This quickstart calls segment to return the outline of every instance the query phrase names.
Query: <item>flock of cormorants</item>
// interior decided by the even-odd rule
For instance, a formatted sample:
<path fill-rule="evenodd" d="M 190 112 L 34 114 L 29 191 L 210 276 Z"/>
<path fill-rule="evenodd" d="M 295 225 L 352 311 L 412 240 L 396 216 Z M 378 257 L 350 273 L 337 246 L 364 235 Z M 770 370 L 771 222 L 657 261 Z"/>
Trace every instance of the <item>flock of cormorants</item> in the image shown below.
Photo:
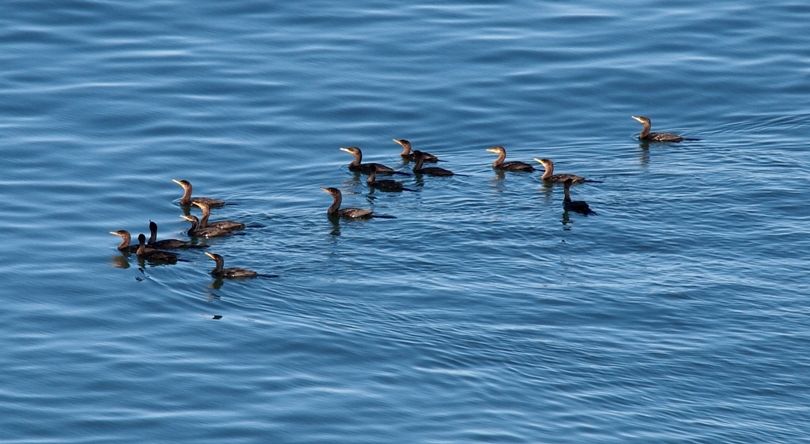
<path fill-rule="evenodd" d="M 227 220 L 209 220 L 211 209 L 225 206 L 224 200 L 206 197 L 192 196 L 192 184 L 186 180 L 172 180 L 184 189 L 179 202 L 185 214 L 181 217 L 191 223 L 187 233 L 190 238 L 212 238 L 230 235 L 245 228 L 245 224 Z M 150 221 L 150 236 L 148 240 L 144 234 L 139 234 L 137 246 L 131 244 L 131 235 L 126 229 L 109 232 L 122 239 L 117 249 L 125 254 L 135 253 L 139 260 L 155 264 L 175 264 L 179 259 L 178 254 L 164 250 L 175 249 L 207 248 L 207 245 L 175 239 L 157 240 L 157 223 Z M 390 179 L 377 179 L 377 175 L 411 175 L 378 163 L 363 163 L 361 149 L 353 146 L 339 149 L 352 155 L 354 160 L 347 166 L 350 171 L 368 175 L 367 184 L 370 188 L 388 192 L 417 191 L 406 187 L 402 182 Z M 585 201 L 573 201 L 570 196 L 570 185 L 585 182 L 598 182 L 574 174 L 562 173 L 555 174 L 553 161 L 545 158 L 533 158 L 545 168 L 541 180 L 548 184 L 563 183 L 564 189 L 563 210 L 586 215 L 596 214 Z M 439 167 L 425 167 L 424 163 L 435 163 L 441 160 L 433 154 L 414 149 L 407 139 L 394 139 L 402 148 L 401 156 L 404 160 L 415 162 L 412 170 L 414 175 L 449 176 L 456 175 L 452 171 Z M 388 218 L 393 217 L 375 214 L 371 209 L 353 208 L 341 208 L 342 194 L 338 188 L 328 187 L 321 189 L 332 196 L 333 201 L 326 211 L 329 218 L 366 219 L 374 217 Z M 204 252 L 216 264 L 210 275 L 218 279 L 249 278 L 259 276 L 255 271 L 242 268 L 224 268 L 224 258 L 216 253 Z M 493 146 L 485 150 L 498 156 L 491 166 L 497 171 L 534 172 L 535 168 L 531 164 L 519 161 L 506 161 L 506 149 L 502 146 Z M 643 126 L 638 139 L 649 142 L 680 142 L 684 140 L 694 140 L 670 133 L 651 132 L 651 120 L 644 116 L 631 116 Z M 200 209 L 201 217 L 190 215 L 192 205 Z"/>

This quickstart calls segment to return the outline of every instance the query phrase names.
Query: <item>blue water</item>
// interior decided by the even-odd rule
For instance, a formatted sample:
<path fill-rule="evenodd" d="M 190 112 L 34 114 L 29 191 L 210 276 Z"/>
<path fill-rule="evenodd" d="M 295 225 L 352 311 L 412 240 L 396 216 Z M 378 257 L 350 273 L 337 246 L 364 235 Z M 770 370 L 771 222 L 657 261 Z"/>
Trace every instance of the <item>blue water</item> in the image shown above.
<path fill-rule="evenodd" d="M 0 326 L 0 440 L 5 443 L 317 443 L 682 443 L 810 442 L 810 144 L 810 5 L 798 0 L 577 2 L 356 2 L 3 0 L 0 4 L 0 93 L 2 322 Z M 174 177 L 192 180 L 196 193 L 234 202 L 213 216 L 247 222 L 244 235 L 207 241 L 232 266 L 248 267 L 273 277 L 218 283 L 208 274 L 214 263 L 197 251 L 179 253 L 186 261 L 173 266 L 148 266 L 118 254 L 112 230 L 146 231 L 150 218 L 160 225 L 160 237 L 185 237 Z M 402 178 L 415 193 L 369 193 L 362 177 L 349 173 L 341 146 L 360 145 L 369 159 L 403 169 L 393 137 L 404 138 L 446 160 L 440 165 L 462 174 L 452 178 Z M 587 200 L 598 216 L 562 215 L 562 188 L 542 186 L 538 173 L 497 175 L 485 147 L 505 144 L 510 159 L 553 158 L 559 170 L 604 181 L 574 186 L 573 198 Z M 345 203 L 397 217 L 333 225 L 324 214 L 329 201 L 320 186 L 342 188 Z M 652 116 L 654 127 L 701 139 L 677 144 L 639 144 L 634 113 Z"/>

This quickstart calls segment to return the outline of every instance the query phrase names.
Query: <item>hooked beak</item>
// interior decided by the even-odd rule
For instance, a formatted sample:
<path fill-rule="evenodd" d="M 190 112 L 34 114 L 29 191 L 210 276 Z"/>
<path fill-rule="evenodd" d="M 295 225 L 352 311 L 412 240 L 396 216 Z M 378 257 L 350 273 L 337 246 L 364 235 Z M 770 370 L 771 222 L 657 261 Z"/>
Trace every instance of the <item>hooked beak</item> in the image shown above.
<path fill-rule="evenodd" d="M 108 233 L 116 236 L 120 236 L 121 235 L 117 232 L 115 232 L 112 231 Z"/>
<path fill-rule="evenodd" d="M 487 148 L 486 150 L 487 152 L 496 153 L 496 154 L 500 152 L 499 150 L 492 148 Z"/>
<path fill-rule="evenodd" d="M 190 222 L 194 222 L 194 220 L 191 216 L 181 215 L 180 218 Z"/>
<path fill-rule="evenodd" d="M 343 147 L 341 147 L 340 150 L 346 152 L 351 153 L 349 154 L 353 154 L 352 151 L 347 148 Z"/>
<path fill-rule="evenodd" d="M 546 163 L 544 161 L 544 159 L 536 158 L 532 158 L 537 162 L 542 164 Z"/>
<path fill-rule="evenodd" d="M 631 118 L 639 122 L 639 123 L 643 123 L 643 121 L 640 117 L 636 116 L 631 116 Z"/>
<path fill-rule="evenodd" d="M 172 183 L 173 182 L 181 186 L 181 187 L 185 187 L 183 183 L 180 180 L 176 179 L 172 179 Z"/>
<path fill-rule="evenodd" d="M 214 254 L 207 252 L 205 252 L 205 255 L 214 260 L 216 260 L 215 256 L 212 255 Z"/>

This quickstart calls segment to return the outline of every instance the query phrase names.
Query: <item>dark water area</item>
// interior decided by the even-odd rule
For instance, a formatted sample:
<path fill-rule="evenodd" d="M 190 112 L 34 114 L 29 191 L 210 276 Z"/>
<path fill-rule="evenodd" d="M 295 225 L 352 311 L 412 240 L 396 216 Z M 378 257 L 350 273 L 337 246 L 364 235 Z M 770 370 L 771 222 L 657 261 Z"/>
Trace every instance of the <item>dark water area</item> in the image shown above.
<path fill-rule="evenodd" d="M 489 443 L 806 442 L 810 433 L 810 167 L 810 5 L 800 1 L 552 2 L 336 2 L 34 1 L 0 2 L 0 198 L 3 321 L 0 325 L 0 429 L 3 443 L 189 442 L 276 443 Z M 181 251 L 177 266 L 150 266 L 119 254 L 111 230 L 147 232 L 149 219 L 159 223 L 161 237 L 186 238 L 176 178 L 189 179 L 198 193 L 232 202 L 213 216 L 246 222 L 244 234 L 205 241 L 232 266 L 247 267 L 274 277 L 218 282 L 209 275 L 214 263 L 199 250 Z M 416 147 L 439 155 L 455 177 L 398 177 L 417 192 L 369 192 L 363 175 L 350 174 L 344 146 L 361 146 L 366 160 L 408 170 L 391 138 L 408 138 Z M 553 159 L 559 172 L 577 173 L 602 182 L 574 185 L 573 198 L 587 200 L 598 216 L 564 215 L 561 186 L 544 186 L 539 172 L 496 174 L 487 146 L 506 145 L 509 160 Z M 341 188 L 346 206 L 367 207 L 396 219 L 329 222 L 325 186 Z M 678 144 L 640 144 L 637 114 L 651 116 L 653 127 L 699 139 Z"/>

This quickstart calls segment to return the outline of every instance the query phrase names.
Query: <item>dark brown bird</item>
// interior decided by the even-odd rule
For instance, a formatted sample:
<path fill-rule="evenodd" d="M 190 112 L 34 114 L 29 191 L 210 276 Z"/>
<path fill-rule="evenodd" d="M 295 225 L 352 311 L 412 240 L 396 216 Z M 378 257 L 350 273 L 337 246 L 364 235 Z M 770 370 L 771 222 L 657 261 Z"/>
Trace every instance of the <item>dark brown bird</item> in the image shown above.
<path fill-rule="evenodd" d="M 397 181 L 388 179 L 384 179 L 376 180 L 376 171 L 371 171 L 368 176 L 367 181 L 367 185 L 371 188 L 377 189 L 381 191 L 390 192 L 413 191 L 417 191 L 412 189 L 404 187 L 404 183 Z"/>
<path fill-rule="evenodd" d="M 419 175 L 446 176 L 452 176 L 455 174 L 451 171 L 443 168 L 437 167 L 423 167 L 425 157 L 423 152 L 417 150 L 413 152 L 414 156 L 415 164 L 413 170 L 414 174 Z"/>
<path fill-rule="evenodd" d="M 176 239 L 169 239 L 157 240 L 157 234 L 158 228 L 156 223 L 150 220 L 149 226 L 150 228 L 150 236 L 147 242 L 147 246 L 151 248 L 175 249 L 200 248 L 207 248 L 207 245 L 194 244 L 190 242 Z"/>
<path fill-rule="evenodd" d="M 227 220 L 209 221 L 210 211 L 210 207 L 206 204 L 202 202 L 194 201 L 193 205 L 197 206 L 201 210 L 202 216 L 199 222 L 199 228 L 205 228 L 212 227 L 227 231 L 235 231 L 244 229 L 246 227 L 243 223 Z"/>
<path fill-rule="evenodd" d="M 323 191 L 331 195 L 334 200 L 327 210 L 327 214 L 331 217 L 341 217 L 349 219 L 364 219 L 373 217 L 373 211 L 369 209 L 351 208 L 345 208 L 341 209 L 340 206 L 342 202 L 342 194 L 339 189 L 332 187 L 321 188 Z"/>
<path fill-rule="evenodd" d="M 564 186 L 564 194 L 563 207 L 565 211 L 571 211 L 579 213 L 587 216 L 591 214 L 596 214 L 589 206 L 586 201 L 575 201 L 571 200 L 570 193 L 570 186 L 574 183 L 573 179 L 569 178 L 563 182 Z"/>
<path fill-rule="evenodd" d="M 252 278 L 257 276 L 258 272 L 243 268 L 224 268 L 224 260 L 222 256 L 214 253 L 207 252 L 204 254 L 215 261 L 215 268 L 211 271 L 211 275 L 217 278 L 237 279 L 240 278 Z"/>
<path fill-rule="evenodd" d="M 639 140 L 658 142 L 680 142 L 685 139 L 680 135 L 669 133 L 665 133 L 651 132 L 651 119 L 645 116 L 630 116 L 635 120 L 642 124 L 643 127 L 641 132 L 638 136 Z"/>
<path fill-rule="evenodd" d="M 234 233 L 233 230 L 225 230 L 215 227 L 207 227 L 201 228 L 199 225 L 199 219 L 193 215 L 184 215 L 180 217 L 190 222 L 191 226 L 187 232 L 188 235 L 192 237 L 201 237 L 210 238 L 226 236 Z"/>
<path fill-rule="evenodd" d="M 414 160 L 414 152 L 412 151 L 412 147 L 411 142 L 406 139 L 393 139 L 394 142 L 400 145 L 403 149 L 400 154 L 403 159 L 410 160 Z M 438 157 L 432 154 L 425 152 L 422 153 L 425 155 L 424 162 L 429 163 L 434 163 L 439 161 Z"/>
<path fill-rule="evenodd" d="M 541 180 L 551 183 L 562 183 L 568 179 L 572 179 L 573 183 L 581 183 L 587 181 L 584 177 L 568 173 L 564 173 L 554 174 L 554 164 L 552 160 L 543 158 L 535 158 L 533 159 L 543 165 L 544 169 L 544 173 L 541 177 Z"/>
<path fill-rule="evenodd" d="M 396 171 L 392 168 L 378 163 L 362 163 L 362 151 L 357 147 L 351 146 L 353 147 L 342 147 L 339 149 L 352 155 L 355 159 L 348 165 L 349 171 L 360 172 L 366 174 L 370 173 L 372 170 L 377 172 L 379 174 L 398 174 L 407 175 L 409 174 Z"/>
<path fill-rule="evenodd" d="M 485 150 L 492 153 L 498 154 L 498 158 L 492 164 L 493 168 L 497 170 L 526 172 L 533 172 L 534 168 L 530 164 L 519 161 L 513 161 L 505 162 L 506 154 L 506 149 L 502 146 L 494 146 Z"/>
<path fill-rule="evenodd" d="M 137 258 L 145 260 L 151 263 L 164 263 L 173 264 L 178 261 L 178 256 L 173 253 L 146 247 L 146 236 L 142 233 L 138 235 L 139 245 L 136 251 Z"/>
<path fill-rule="evenodd" d="M 208 204 L 212 208 L 217 208 L 225 205 L 225 201 L 223 200 L 206 197 L 191 197 L 192 191 L 192 186 L 190 182 L 184 179 L 172 179 L 172 181 L 182 187 L 184 191 L 183 195 L 180 200 L 180 204 L 184 206 L 188 206 L 192 204 L 192 202 L 197 201 Z"/>
<path fill-rule="evenodd" d="M 116 248 L 123 253 L 129 253 L 136 252 L 139 246 L 135 245 L 131 245 L 131 236 L 129 232 L 125 230 L 119 230 L 108 232 L 111 234 L 117 236 L 121 238 L 121 243 Z"/>

